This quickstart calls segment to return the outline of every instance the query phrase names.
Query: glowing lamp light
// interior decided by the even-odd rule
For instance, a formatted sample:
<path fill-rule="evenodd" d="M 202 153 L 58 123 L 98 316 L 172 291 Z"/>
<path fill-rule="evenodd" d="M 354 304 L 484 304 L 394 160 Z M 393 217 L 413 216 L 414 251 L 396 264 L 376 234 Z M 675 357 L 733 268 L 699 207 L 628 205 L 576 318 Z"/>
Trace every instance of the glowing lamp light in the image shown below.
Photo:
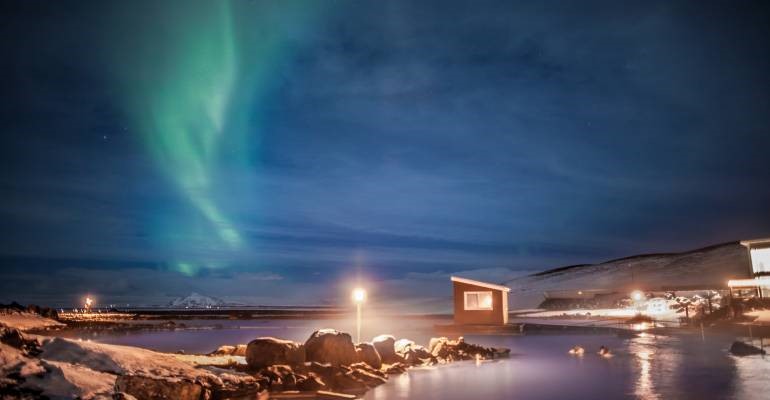
<path fill-rule="evenodd" d="M 643 300 L 644 296 L 644 295 L 641 291 L 637 290 L 636 290 L 632 292 L 631 293 L 631 297 L 633 300 L 638 302 L 639 301 Z"/>
<path fill-rule="evenodd" d="M 362 318 L 362 305 L 366 298 L 366 291 L 362 288 L 358 287 L 353 290 L 351 296 L 353 301 L 356 305 L 356 330 L 357 334 L 356 339 L 357 343 L 360 343 L 361 332 Z"/>
<path fill-rule="evenodd" d="M 355 288 L 352 293 L 352 298 L 354 302 L 354 303 L 358 304 L 363 303 L 366 299 L 366 292 L 364 289 L 360 288 Z"/>

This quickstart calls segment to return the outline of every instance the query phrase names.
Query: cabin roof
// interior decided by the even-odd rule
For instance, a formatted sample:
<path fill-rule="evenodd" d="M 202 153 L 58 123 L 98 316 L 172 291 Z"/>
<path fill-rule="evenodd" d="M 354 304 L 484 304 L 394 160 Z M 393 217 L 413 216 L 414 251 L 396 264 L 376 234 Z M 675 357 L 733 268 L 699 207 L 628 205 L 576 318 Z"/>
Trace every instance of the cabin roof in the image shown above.
<path fill-rule="evenodd" d="M 451 281 L 458 282 L 481 287 L 497 290 L 508 292 L 511 290 L 508 287 L 495 284 L 478 281 L 459 277 L 451 276 Z"/>
<path fill-rule="evenodd" d="M 758 245 L 758 247 L 765 247 L 770 246 L 770 238 L 757 238 L 759 239 L 744 240 L 740 242 L 740 244 L 746 247 L 750 248 L 754 247 Z"/>

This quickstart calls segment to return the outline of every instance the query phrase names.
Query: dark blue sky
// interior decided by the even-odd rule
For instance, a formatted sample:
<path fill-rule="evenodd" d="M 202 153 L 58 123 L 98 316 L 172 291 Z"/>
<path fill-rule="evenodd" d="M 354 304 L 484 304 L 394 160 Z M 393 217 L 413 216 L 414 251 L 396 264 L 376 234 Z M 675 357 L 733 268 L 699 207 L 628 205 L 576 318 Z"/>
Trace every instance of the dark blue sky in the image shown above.
<path fill-rule="evenodd" d="M 250 302 L 334 302 L 336 288 L 317 283 L 345 282 L 357 276 L 407 298 L 431 297 L 409 282 L 442 280 L 453 271 L 497 281 L 526 272 L 641 253 L 685 250 L 714 243 L 770 235 L 770 10 L 765 2 L 401 2 L 235 2 L 223 10 L 209 2 L 68 2 L 5 1 L 0 7 L 1 144 L 0 155 L 0 300 L 67 302 L 89 289 L 114 302 L 142 296 L 158 301 L 193 290 Z"/>

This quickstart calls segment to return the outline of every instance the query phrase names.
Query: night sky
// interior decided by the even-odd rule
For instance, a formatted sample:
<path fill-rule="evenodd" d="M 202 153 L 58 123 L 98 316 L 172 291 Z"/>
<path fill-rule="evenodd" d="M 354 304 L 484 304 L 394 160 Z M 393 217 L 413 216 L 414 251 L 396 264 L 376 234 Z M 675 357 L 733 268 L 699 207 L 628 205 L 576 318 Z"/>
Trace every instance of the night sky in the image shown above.
<path fill-rule="evenodd" d="M 686 250 L 716 243 L 770 235 L 770 6 L 764 2 L 608 2 L 248 1 L 5 1 L 0 4 L 0 127 L 0 301 L 70 304 L 89 291 L 103 302 L 161 303 L 193 291 L 245 303 L 305 304 L 337 302 L 351 283 L 360 279 L 380 297 L 425 307 L 449 293 L 449 273 L 496 281 L 549 268 L 643 253 Z"/>

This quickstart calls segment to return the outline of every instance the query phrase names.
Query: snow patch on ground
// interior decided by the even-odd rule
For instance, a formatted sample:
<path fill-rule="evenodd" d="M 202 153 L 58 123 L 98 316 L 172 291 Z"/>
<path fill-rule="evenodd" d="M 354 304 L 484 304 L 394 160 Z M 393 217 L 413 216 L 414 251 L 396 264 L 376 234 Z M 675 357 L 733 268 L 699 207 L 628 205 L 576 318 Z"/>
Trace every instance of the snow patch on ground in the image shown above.
<path fill-rule="evenodd" d="M 78 341 L 60 338 L 50 338 L 43 342 L 41 358 L 48 360 L 73 363 L 83 365 L 96 371 L 118 374 L 137 374 L 158 377 L 169 377 L 184 376 L 193 379 L 197 377 L 212 377 L 209 372 L 196 368 L 191 364 L 179 359 L 172 355 L 134 347 L 96 343 L 87 341 Z"/>
<path fill-rule="evenodd" d="M 752 316 L 752 317 L 756 317 L 758 318 L 754 320 L 754 322 L 763 323 L 770 323 L 770 310 L 757 310 L 759 311 L 754 311 L 745 313 L 745 315 Z"/>
<path fill-rule="evenodd" d="M 20 330 L 25 331 L 36 329 L 42 329 L 63 327 L 66 325 L 60 322 L 47 318 L 43 317 L 37 314 L 22 312 L 11 312 L 9 313 L 0 313 L 0 325 L 4 324 L 4 325 L 16 328 Z"/>
<path fill-rule="evenodd" d="M 25 388 L 42 391 L 42 395 L 52 398 L 78 398 L 89 399 L 101 397 L 110 398 L 114 390 L 116 375 L 95 371 L 86 367 L 75 364 L 42 360 L 41 364 L 45 367 L 46 374 L 27 376 L 23 386 Z"/>

